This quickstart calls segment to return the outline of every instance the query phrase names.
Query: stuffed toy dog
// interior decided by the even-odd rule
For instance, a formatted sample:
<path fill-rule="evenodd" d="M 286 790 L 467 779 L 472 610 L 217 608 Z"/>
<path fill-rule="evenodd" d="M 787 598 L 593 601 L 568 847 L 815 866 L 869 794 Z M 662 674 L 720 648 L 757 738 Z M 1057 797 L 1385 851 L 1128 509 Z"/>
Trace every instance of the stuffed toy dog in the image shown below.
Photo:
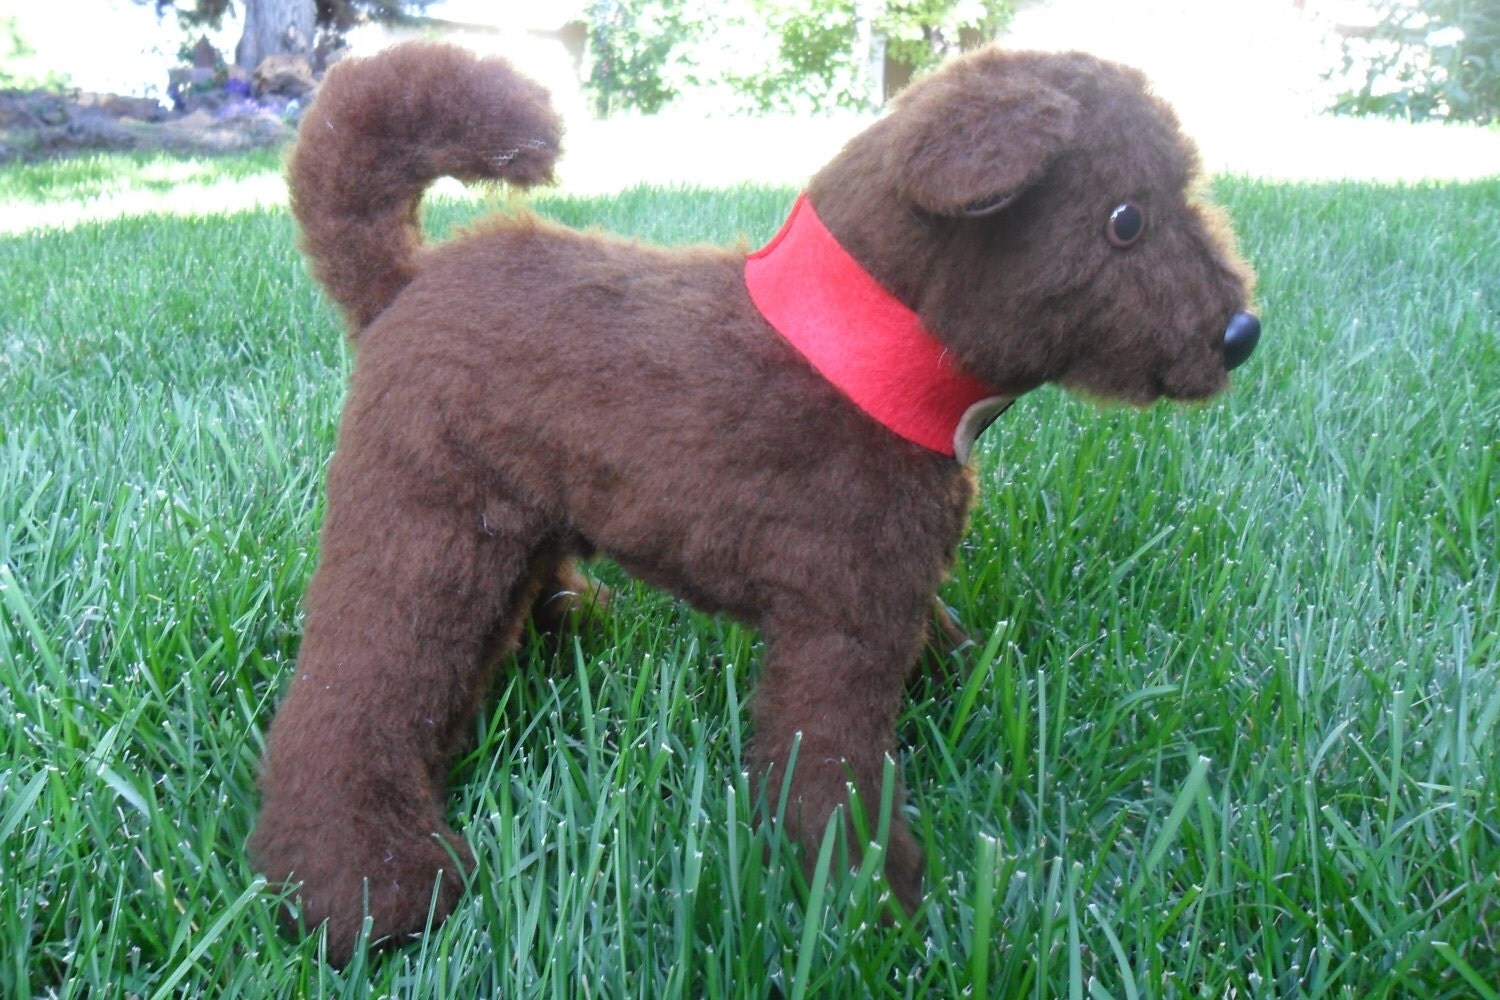
<path fill-rule="evenodd" d="M 1250 277 L 1219 214 L 1194 199 L 1199 163 L 1170 110 L 1149 94 L 1139 73 L 1085 55 L 979 51 L 918 82 L 812 179 L 778 235 L 762 250 L 656 248 L 525 217 L 496 217 L 441 245 L 424 243 L 416 211 L 425 188 L 440 175 L 529 186 L 549 180 L 562 130 L 544 91 L 504 62 L 420 42 L 336 65 L 304 119 L 290 167 L 292 204 L 314 272 L 344 312 L 357 357 L 327 482 L 327 510 L 297 669 L 269 733 L 252 858 L 272 879 L 293 885 L 306 926 L 327 925 L 329 956 L 347 960 L 367 913 L 373 938 L 400 939 L 452 911 L 474 858 L 444 818 L 445 779 L 497 665 L 515 646 L 529 614 L 555 615 L 558 594 L 591 596 L 574 560 L 602 553 L 642 580 L 760 629 L 766 642 L 753 711 L 752 760 L 780 788 L 794 755 L 785 825 L 812 858 L 830 820 L 850 823 L 848 785 L 876 804 L 906 679 L 929 632 L 932 603 L 964 530 L 974 486 L 965 464 L 976 435 L 1010 401 L 1045 382 L 1129 403 L 1210 397 L 1256 346 L 1261 325 L 1248 311 Z M 924 859 L 910 831 L 895 817 L 884 850 L 888 885 L 908 909 L 921 902 Z"/>

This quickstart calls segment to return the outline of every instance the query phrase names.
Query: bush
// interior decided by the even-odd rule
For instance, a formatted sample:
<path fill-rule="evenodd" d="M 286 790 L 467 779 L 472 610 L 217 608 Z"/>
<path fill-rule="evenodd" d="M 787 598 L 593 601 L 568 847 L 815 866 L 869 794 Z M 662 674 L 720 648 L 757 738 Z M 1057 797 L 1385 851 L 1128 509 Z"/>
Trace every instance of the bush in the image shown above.
<path fill-rule="evenodd" d="M 871 37 L 883 38 L 888 64 L 895 64 L 900 77 L 931 68 L 950 54 L 992 38 L 1012 13 L 1013 0 L 592 0 L 588 11 L 592 65 L 588 83 L 598 114 L 630 108 L 650 114 L 687 95 L 713 95 L 725 110 L 770 110 L 825 111 L 841 108 L 867 110 L 872 98 L 869 71 Z"/>
<path fill-rule="evenodd" d="M 35 51 L 21 34 L 18 18 L 10 15 L 0 16 L 0 89 L 31 89 L 40 88 L 58 90 L 67 85 L 67 78 L 51 70 L 38 70 L 31 65 L 31 57 L 35 55 Z"/>
<path fill-rule="evenodd" d="M 774 54 L 766 53 L 761 60 L 728 74 L 728 83 L 757 110 L 804 110 L 825 111 L 837 108 L 865 109 L 869 91 L 864 58 L 858 50 L 857 0 L 811 0 L 799 3 L 782 0 L 762 0 L 747 6 L 747 15 L 760 21 L 752 30 L 775 42 Z"/>
<path fill-rule="evenodd" d="M 680 93 L 668 70 L 671 63 L 683 60 L 683 49 L 693 44 L 702 26 L 688 17 L 684 0 L 595 0 L 589 7 L 591 64 L 587 86 L 594 100 L 596 113 L 602 116 L 628 107 L 651 114 L 661 109 Z"/>
<path fill-rule="evenodd" d="M 1492 0 L 1385 0 L 1379 5 L 1380 21 L 1369 31 L 1345 38 L 1343 74 L 1356 81 L 1354 89 L 1339 96 L 1334 111 L 1356 114 L 1376 114 L 1418 121 L 1432 119 L 1489 123 L 1500 117 L 1500 5 Z"/>

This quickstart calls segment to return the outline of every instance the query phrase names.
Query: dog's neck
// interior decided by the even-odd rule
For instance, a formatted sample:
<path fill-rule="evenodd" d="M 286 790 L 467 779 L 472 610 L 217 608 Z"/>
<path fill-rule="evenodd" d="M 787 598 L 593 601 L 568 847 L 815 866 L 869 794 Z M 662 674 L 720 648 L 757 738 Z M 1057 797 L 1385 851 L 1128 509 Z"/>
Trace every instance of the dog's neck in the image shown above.
<path fill-rule="evenodd" d="M 822 375 L 867 414 L 904 439 L 965 463 L 976 437 L 1011 402 L 959 368 L 949 349 L 924 329 L 917 314 L 887 291 L 841 246 L 818 217 L 805 194 L 798 198 L 784 227 L 764 248 L 748 256 L 744 278 L 756 308 Z"/>

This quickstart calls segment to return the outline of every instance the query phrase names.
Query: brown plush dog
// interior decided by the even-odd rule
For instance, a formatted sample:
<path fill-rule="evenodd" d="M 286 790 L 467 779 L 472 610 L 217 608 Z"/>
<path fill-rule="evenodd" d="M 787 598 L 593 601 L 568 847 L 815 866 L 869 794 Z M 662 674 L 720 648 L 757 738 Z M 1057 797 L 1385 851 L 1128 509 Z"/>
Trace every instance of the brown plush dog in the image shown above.
<path fill-rule="evenodd" d="M 290 167 L 293 205 L 315 273 L 346 313 L 358 354 L 327 486 L 327 514 L 296 675 L 269 735 L 253 858 L 273 879 L 295 882 L 307 926 L 328 922 L 329 956 L 347 959 L 367 909 L 374 937 L 412 934 L 455 904 L 473 856 L 444 820 L 445 776 L 497 660 L 512 648 L 538 598 L 586 589 L 571 560 L 600 551 L 643 580 L 762 629 L 767 646 L 753 711 L 757 765 L 779 782 L 798 739 L 787 825 L 813 856 L 828 821 L 848 807 L 848 782 L 876 803 L 906 676 L 925 638 L 932 601 L 964 529 L 973 486 L 963 463 L 974 437 L 1006 402 L 1045 382 L 1132 402 L 1209 397 L 1254 347 L 1260 323 L 1245 311 L 1250 278 L 1218 216 L 1192 200 L 1196 155 L 1136 72 L 1086 56 L 983 51 L 922 80 L 815 177 L 780 235 L 757 255 L 719 248 L 660 249 L 569 230 L 531 218 L 498 218 L 444 245 L 424 246 L 416 206 L 437 175 L 531 185 L 549 179 L 561 132 L 544 92 L 500 61 L 417 43 L 336 66 L 306 117 Z M 885 846 L 888 883 L 907 908 L 921 900 L 923 855 L 898 819 Z"/>

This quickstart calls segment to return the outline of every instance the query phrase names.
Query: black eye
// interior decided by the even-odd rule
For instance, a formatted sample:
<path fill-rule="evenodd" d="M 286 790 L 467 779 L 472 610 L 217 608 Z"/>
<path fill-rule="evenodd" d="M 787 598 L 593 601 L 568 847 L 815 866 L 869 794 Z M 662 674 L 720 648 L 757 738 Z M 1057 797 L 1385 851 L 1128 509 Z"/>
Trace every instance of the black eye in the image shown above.
<path fill-rule="evenodd" d="M 1145 231 L 1145 215 L 1136 204 L 1126 202 L 1113 209 L 1106 227 L 1106 236 L 1110 243 L 1117 248 L 1126 248 L 1136 242 Z"/>

